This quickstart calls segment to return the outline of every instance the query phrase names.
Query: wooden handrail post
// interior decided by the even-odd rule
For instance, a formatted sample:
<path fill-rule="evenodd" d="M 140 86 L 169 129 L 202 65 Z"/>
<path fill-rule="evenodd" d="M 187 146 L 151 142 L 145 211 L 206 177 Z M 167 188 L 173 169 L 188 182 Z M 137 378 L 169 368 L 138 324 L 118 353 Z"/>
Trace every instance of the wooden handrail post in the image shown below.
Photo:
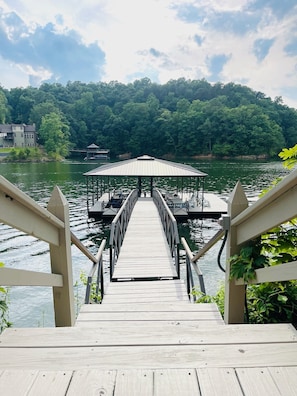
<path fill-rule="evenodd" d="M 227 239 L 226 252 L 226 266 L 225 289 L 225 297 L 224 320 L 227 324 L 244 323 L 244 311 L 245 289 L 244 285 L 240 286 L 236 285 L 234 280 L 230 280 L 230 267 L 229 258 L 239 252 L 240 248 L 237 244 L 237 231 L 236 226 L 231 226 Z M 238 181 L 230 197 L 228 204 L 228 213 L 231 220 L 248 207 L 248 201 L 240 182 Z"/>
<path fill-rule="evenodd" d="M 73 284 L 72 266 L 71 249 L 71 238 L 69 216 L 69 206 L 66 199 L 58 187 L 55 188 L 49 201 L 47 209 L 57 217 L 64 222 L 64 228 L 59 230 L 59 246 L 56 246 L 50 243 L 50 256 L 52 272 L 63 276 L 63 287 L 53 287 L 53 293 L 55 317 L 55 323 L 57 327 L 66 326 L 73 326 L 75 321 Z"/>

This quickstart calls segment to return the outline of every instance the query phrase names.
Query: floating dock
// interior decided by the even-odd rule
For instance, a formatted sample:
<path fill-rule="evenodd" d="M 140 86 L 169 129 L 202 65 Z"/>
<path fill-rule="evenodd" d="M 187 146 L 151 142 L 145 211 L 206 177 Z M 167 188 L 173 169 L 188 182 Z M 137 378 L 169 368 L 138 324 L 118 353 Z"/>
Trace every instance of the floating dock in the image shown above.
<path fill-rule="evenodd" d="M 190 218 L 220 218 L 222 214 L 227 214 L 227 203 L 223 199 L 212 193 L 204 193 L 203 201 L 183 202 L 179 197 L 172 205 L 168 205 L 177 220 L 184 220 Z M 110 197 L 108 193 L 104 193 L 94 205 L 89 208 L 88 213 L 90 218 L 98 219 L 102 218 L 109 219 L 114 218 L 118 211 L 120 206 L 116 205 L 107 205 L 110 201 Z M 151 197 L 141 198 L 144 199 L 148 199 Z"/>

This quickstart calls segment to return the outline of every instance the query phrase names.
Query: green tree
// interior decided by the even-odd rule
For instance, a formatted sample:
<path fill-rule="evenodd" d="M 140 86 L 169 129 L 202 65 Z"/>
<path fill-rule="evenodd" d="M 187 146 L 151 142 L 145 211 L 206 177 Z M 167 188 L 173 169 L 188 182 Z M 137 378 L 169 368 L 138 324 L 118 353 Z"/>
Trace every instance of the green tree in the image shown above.
<path fill-rule="evenodd" d="M 61 114 L 54 113 L 50 113 L 42 117 L 41 127 L 39 133 L 45 149 L 49 156 L 56 159 L 67 156 L 69 152 L 69 127 L 63 118 Z"/>
<path fill-rule="evenodd" d="M 39 103 L 34 105 L 31 110 L 29 118 L 29 122 L 32 124 L 35 123 L 36 125 L 36 130 L 39 131 L 41 125 L 42 119 L 45 115 L 52 113 L 59 113 L 59 109 L 58 108 L 54 103 L 50 101 L 46 101 L 46 102 Z"/>
<path fill-rule="evenodd" d="M 7 116 L 9 112 L 8 109 L 8 104 L 7 99 L 4 93 L 0 87 L 0 124 L 4 124 L 6 121 Z"/>

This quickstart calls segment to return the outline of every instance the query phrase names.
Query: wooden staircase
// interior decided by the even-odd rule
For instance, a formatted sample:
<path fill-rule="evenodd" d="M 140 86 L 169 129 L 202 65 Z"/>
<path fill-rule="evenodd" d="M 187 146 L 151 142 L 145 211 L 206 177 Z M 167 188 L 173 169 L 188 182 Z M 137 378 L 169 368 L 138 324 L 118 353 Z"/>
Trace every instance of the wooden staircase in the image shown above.
<path fill-rule="evenodd" d="M 163 276 L 158 275 L 158 260 L 151 269 L 147 268 L 150 250 L 146 248 L 145 255 L 140 255 L 142 264 L 135 259 L 137 253 L 145 251 L 138 243 L 136 251 L 132 243 L 119 261 L 115 281 L 109 284 L 102 304 L 91 304 L 82 306 L 74 327 L 14 329 L 7 329 L 0 335 L 0 395 L 11 396 L 58 396 L 63 395 L 140 396 L 272 396 L 277 395 L 290 396 L 297 395 L 297 332 L 290 324 L 254 325 L 225 325 L 216 304 L 190 304 L 183 282 L 173 276 L 171 255 L 167 252 L 162 264 Z M 146 240 L 143 234 L 139 241 Z M 133 281 L 123 281 L 132 277 Z M 146 275 L 149 280 L 142 280 Z"/>
<path fill-rule="evenodd" d="M 75 327 L 15 329 L 6 329 L 0 338 L 0 394 L 5 396 L 32 395 L 102 395 L 131 396 L 148 395 L 152 396 L 233 395 L 282 395 L 287 396 L 296 395 L 297 383 L 297 335 L 294 328 L 287 324 L 265 325 L 225 325 L 215 304 L 191 304 L 182 298 L 177 302 L 162 300 L 166 296 L 171 298 L 165 286 L 161 301 L 147 301 L 153 298 L 143 282 L 134 282 L 133 288 L 140 288 L 141 302 L 130 301 L 129 293 L 120 293 L 101 304 L 82 305 Z M 122 291 L 126 284 L 111 284 L 110 297 L 117 286 Z"/>

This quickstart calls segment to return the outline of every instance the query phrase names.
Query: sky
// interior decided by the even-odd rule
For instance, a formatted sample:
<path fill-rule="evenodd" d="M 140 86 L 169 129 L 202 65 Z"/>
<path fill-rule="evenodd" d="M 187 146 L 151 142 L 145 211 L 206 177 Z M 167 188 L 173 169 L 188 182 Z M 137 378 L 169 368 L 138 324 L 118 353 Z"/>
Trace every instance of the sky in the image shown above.
<path fill-rule="evenodd" d="M 245 85 L 274 99 L 281 96 L 284 104 L 297 109 L 297 0 L 85 0 L 0 0 L 0 86 L 8 89 L 16 87 L 39 86 L 44 82 L 65 84 L 69 81 L 94 82 L 104 82 L 117 81 L 126 84 L 142 78 L 148 78 L 153 82 L 161 84 L 180 78 L 195 80 L 205 79 L 211 83 L 233 83 Z"/>

